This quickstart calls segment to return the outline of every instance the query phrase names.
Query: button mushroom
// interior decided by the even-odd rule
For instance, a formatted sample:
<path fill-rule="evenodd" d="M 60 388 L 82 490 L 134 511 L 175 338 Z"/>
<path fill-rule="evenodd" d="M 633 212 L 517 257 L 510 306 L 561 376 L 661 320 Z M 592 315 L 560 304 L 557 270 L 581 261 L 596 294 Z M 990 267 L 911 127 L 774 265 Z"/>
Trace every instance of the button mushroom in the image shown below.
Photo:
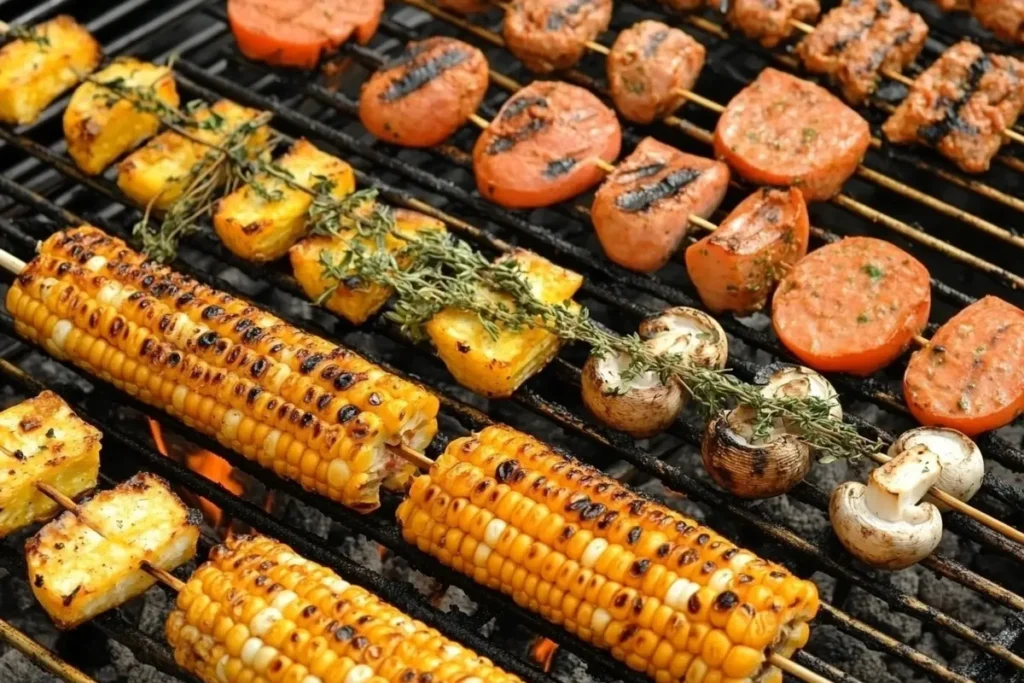
<path fill-rule="evenodd" d="M 964 502 L 969 501 L 982 485 L 985 470 L 983 457 L 978 447 L 969 437 L 954 429 L 938 427 L 919 427 L 905 432 L 895 440 L 889 449 L 889 455 L 893 456 L 918 445 L 924 446 L 937 455 L 942 466 L 942 472 L 937 484 L 939 489 Z M 942 511 L 949 511 L 948 506 L 934 500 L 936 506 Z"/>
<path fill-rule="evenodd" d="M 667 428 L 680 412 L 684 404 L 684 393 L 680 385 L 674 382 L 666 384 L 654 373 L 647 372 L 623 380 L 623 375 L 630 363 L 630 357 L 626 354 L 598 356 L 591 354 L 583 368 L 582 379 L 582 394 L 585 405 L 598 419 L 612 427 L 638 438 L 647 438 Z"/>
<path fill-rule="evenodd" d="M 803 398 L 807 397 L 818 398 L 830 404 L 829 416 L 836 420 L 842 420 L 843 413 L 837 392 L 827 379 L 812 369 L 797 365 L 776 363 L 769 366 L 756 377 L 757 382 L 764 385 L 760 393 L 768 398 Z"/>
<path fill-rule="evenodd" d="M 714 318 L 700 310 L 686 307 L 673 307 L 652 318 L 646 320 L 639 326 L 639 334 L 648 344 L 653 351 L 660 354 L 678 354 L 684 357 L 685 361 L 696 366 L 717 369 L 723 369 L 727 360 L 728 344 L 725 332 Z"/>
<path fill-rule="evenodd" d="M 862 562 L 876 567 L 893 570 L 907 568 L 930 554 L 940 542 L 943 527 L 939 509 L 922 499 L 943 473 L 939 456 L 924 446 L 919 445 L 906 450 L 872 472 L 866 485 L 858 482 L 845 482 L 832 491 L 829 512 L 834 531 L 845 548 Z"/>

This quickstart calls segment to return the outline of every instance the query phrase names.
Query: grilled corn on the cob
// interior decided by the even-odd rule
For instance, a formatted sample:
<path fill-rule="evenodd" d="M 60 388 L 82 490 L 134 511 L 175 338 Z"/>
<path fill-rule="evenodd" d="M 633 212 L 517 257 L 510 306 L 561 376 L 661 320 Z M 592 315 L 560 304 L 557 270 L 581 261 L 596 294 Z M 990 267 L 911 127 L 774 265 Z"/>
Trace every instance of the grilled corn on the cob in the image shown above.
<path fill-rule="evenodd" d="M 36 488 L 37 483 L 48 484 L 72 499 L 97 485 L 101 433 L 77 417 L 63 400 L 52 392 L 46 391 L 0 413 L 0 538 L 32 523 L 52 517 L 59 509 L 58 505 Z"/>
<path fill-rule="evenodd" d="M 459 383 L 484 396 L 503 397 L 511 395 L 522 383 L 545 366 L 558 351 L 560 344 L 559 336 L 538 327 L 528 328 L 519 331 L 501 330 L 497 338 L 491 337 L 475 313 L 447 308 L 434 316 L 426 325 L 426 329 L 440 357 Z M 584 280 L 579 274 L 560 267 L 529 251 L 518 250 L 509 257 L 517 261 L 538 299 L 545 303 L 559 303 L 570 300 Z M 501 301 L 504 296 L 484 291 L 481 295 Z"/>
<path fill-rule="evenodd" d="M 144 472 L 110 490 L 101 492 L 79 508 L 80 517 L 68 510 L 47 525 L 25 545 L 30 579 L 35 596 L 61 629 L 72 628 L 139 595 L 153 585 L 154 579 L 140 567 L 144 562 L 169 571 L 194 558 L 199 534 L 199 514 L 189 510 L 159 477 Z"/>
<path fill-rule="evenodd" d="M 27 124 L 35 121 L 43 110 L 66 90 L 79 82 L 83 76 L 92 72 L 102 59 L 102 48 L 86 29 L 69 16 L 62 15 L 36 26 L 32 30 L 38 39 L 23 38 L 14 40 L 0 49 L 0 120 L 13 124 Z"/>
<path fill-rule="evenodd" d="M 279 178 L 264 173 L 257 176 L 252 183 L 238 189 L 218 202 L 213 218 L 215 230 L 227 247 L 239 257 L 256 262 L 272 261 L 284 255 L 307 230 L 307 212 L 314 198 L 309 194 L 290 186 Z M 297 184 L 314 191 L 324 183 L 334 199 L 341 199 L 355 189 L 354 173 L 351 167 L 343 161 L 319 150 L 305 139 L 299 139 L 274 165 Z"/>
<path fill-rule="evenodd" d="M 210 145 L 221 146 L 234 135 L 244 146 L 250 158 L 259 153 L 267 144 L 270 134 L 269 126 L 255 126 L 254 120 L 261 115 L 260 111 L 239 105 L 229 100 L 220 100 L 211 106 L 198 109 L 193 115 L 196 124 L 187 137 L 175 131 L 165 131 L 125 158 L 118 166 L 118 185 L 122 191 L 140 205 L 164 212 L 178 200 L 194 178 L 204 160 L 216 158 L 217 153 Z"/>
<path fill-rule="evenodd" d="M 299 556 L 287 546 L 265 537 L 236 537 L 211 552 L 210 561 L 198 569 L 180 594 L 165 628 L 177 662 L 207 683 L 226 683 L 267 681 L 297 683 L 374 683 L 420 681 L 472 683 L 516 683 L 519 679 L 495 667 L 490 661 L 449 640 L 366 591 L 347 582 L 328 569 Z"/>
<path fill-rule="evenodd" d="M 172 107 L 178 107 L 179 98 L 172 73 L 169 68 L 139 61 L 133 58 L 121 58 L 95 74 L 92 80 L 81 85 L 72 96 L 64 115 L 63 124 L 69 154 L 81 170 L 92 175 L 99 174 L 116 159 L 157 133 L 161 121 L 156 114 L 144 111 L 140 105 L 118 95 L 111 87 L 119 86 L 147 90 L 154 101 Z"/>
<path fill-rule="evenodd" d="M 766 663 L 766 647 L 786 656 L 807 642 L 809 621 L 818 609 L 816 586 L 736 546 L 691 519 L 630 492 L 619 483 L 511 428 L 498 426 L 451 443 L 427 475 L 418 477 L 397 512 L 406 540 L 477 581 L 511 595 L 515 601 L 611 653 L 635 670 L 643 671 L 658 681 L 719 682 L 781 681 L 781 672 Z"/>
<path fill-rule="evenodd" d="M 305 238 L 290 249 L 290 258 L 295 277 L 311 300 L 318 301 L 334 284 L 338 285 L 333 294 L 323 302 L 324 306 L 355 324 L 362 324 L 390 298 L 392 291 L 388 288 L 377 285 L 358 282 L 346 282 L 336 283 L 324 277 L 322 259 L 325 255 L 334 263 L 340 263 L 346 252 L 351 249 L 352 239 L 360 239 L 369 250 L 377 247 L 370 244 L 370 238 L 360 238 L 353 235 L 329 236 L 316 235 Z M 423 231 L 445 231 L 444 223 L 417 212 L 401 209 L 394 209 L 395 229 L 403 235 L 411 235 Z M 385 247 L 399 259 L 399 266 L 403 265 L 399 251 L 406 242 L 390 232 L 385 239 Z"/>

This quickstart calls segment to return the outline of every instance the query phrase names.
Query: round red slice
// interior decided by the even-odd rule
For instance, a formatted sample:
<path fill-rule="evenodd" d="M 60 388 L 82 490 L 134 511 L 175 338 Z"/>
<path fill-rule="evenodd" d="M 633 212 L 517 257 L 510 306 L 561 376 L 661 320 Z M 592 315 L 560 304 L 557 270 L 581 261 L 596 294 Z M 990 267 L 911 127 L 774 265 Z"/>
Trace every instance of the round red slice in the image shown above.
<path fill-rule="evenodd" d="M 774 330 L 784 345 L 805 364 L 820 371 L 835 371 L 866 375 L 886 366 L 901 354 L 926 325 L 930 309 L 930 277 L 925 267 L 910 255 L 889 242 L 867 237 L 853 237 L 822 247 L 798 262 L 781 282 L 773 300 L 772 313 Z"/>
<path fill-rule="evenodd" d="M 912 355 L 904 377 L 904 396 L 911 413 L 923 424 L 953 428 L 971 436 L 1009 424 L 1024 410 L 1024 311 L 997 297 L 988 296 L 963 309 L 940 328 L 927 346 Z"/>
<path fill-rule="evenodd" d="M 533 208 L 547 206 L 571 198 L 601 181 L 605 174 L 595 162 L 602 160 L 613 161 L 618 155 L 621 145 L 621 129 L 614 112 L 586 89 L 560 82 L 536 81 L 517 92 L 507 100 L 487 129 L 478 138 L 473 155 L 477 186 L 482 195 L 501 205 L 512 208 Z"/>
<path fill-rule="evenodd" d="M 427 147 L 440 143 L 454 133 L 480 105 L 488 86 L 488 63 L 482 52 L 474 46 L 452 38 L 438 37 L 409 44 L 402 55 L 382 67 L 364 85 L 360 99 L 360 118 L 367 130 L 380 139 L 396 144 L 414 147 Z"/>

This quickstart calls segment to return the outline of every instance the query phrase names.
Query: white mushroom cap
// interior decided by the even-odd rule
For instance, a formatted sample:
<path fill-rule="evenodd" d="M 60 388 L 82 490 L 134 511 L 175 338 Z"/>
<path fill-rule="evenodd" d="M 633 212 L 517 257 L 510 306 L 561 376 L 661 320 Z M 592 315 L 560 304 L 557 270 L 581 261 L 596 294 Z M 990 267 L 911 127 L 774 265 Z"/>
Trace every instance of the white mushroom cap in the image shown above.
<path fill-rule="evenodd" d="M 687 361 L 697 366 L 718 369 L 724 368 L 727 360 L 728 344 L 726 334 L 717 321 L 705 312 L 690 307 L 674 307 L 666 310 L 656 317 L 646 320 L 640 325 L 639 332 L 654 352 L 660 354 L 679 354 L 685 357 Z"/>
<path fill-rule="evenodd" d="M 585 404 L 598 419 L 612 427 L 638 438 L 644 438 L 664 430 L 681 413 L 685 400 L 685 394 L 677 383 L 663 384 L 655 372 L 645 372 L 624 381 L 623 374 L 629 367 L 630 357 L 625 353 L 596 357 L 593 353 L 588 359 L 582 372 L 582 396 Z"/>
<path fill-rule="evenodd" d="M 797 365 L 783 364 L 777 364 L 768 368 L 770 375 L 758 377 L 759 382 L 764 384 L 761 390 L 761 394 L 769 398 L 782 397 L 793 397 L 797 398 L 810 397 L 819 398 L 831 404 L 830 417 L 837 420 L 842 420 L 843 413 L 837 392 L 828 380 L 820 374 L 809 368 Z"/>
<path fill-rule="evenodd" d="M 866 564 L 887 569 L 903 569 L 930 555 L 941 539 L 943 525 L 940 513 L 935 506 L 922 500 L 926 493 L 939 479 L 942 469 L 938 456 L 923 446 L 917 446 L 902 453 L 872 472 L 866 485 L 855 482 L 847 482 L 834 489 L 830 502 L 830 518 L 836 535 L 849 552 Z"/>
<path fill-rule="evenodd" d="M 919 427 L 905 432 L 896 439 L 889 449 L 889 455 L 893 456 L 917 446 L 924 446 L 937 455 L 942 466 L 942 473 L 936 486 L 946 493 L 964 502 L 969 501 L 981 487 L 985 471 L 984 460 L 979 448 L 969 437 L 954 429 L 939 427 Z M 935 501 L 936 506 L 943 511 L 949 511 L 948 506 Z"/>

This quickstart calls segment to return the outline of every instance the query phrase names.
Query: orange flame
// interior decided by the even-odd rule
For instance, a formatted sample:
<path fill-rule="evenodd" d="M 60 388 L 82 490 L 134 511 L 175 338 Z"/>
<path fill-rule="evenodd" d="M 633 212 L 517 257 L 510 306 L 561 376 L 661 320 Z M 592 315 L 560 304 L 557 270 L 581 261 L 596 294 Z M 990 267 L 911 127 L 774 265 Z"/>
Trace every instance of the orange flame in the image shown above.
<path fill-rule="evenodd" d="M 530 655 L 542 667 L 545 672 L 550 672 L 554 656 L 560 646 L 552 640 L 542 637 L 538 637 L 533 643 L 530 648 Z"/>

